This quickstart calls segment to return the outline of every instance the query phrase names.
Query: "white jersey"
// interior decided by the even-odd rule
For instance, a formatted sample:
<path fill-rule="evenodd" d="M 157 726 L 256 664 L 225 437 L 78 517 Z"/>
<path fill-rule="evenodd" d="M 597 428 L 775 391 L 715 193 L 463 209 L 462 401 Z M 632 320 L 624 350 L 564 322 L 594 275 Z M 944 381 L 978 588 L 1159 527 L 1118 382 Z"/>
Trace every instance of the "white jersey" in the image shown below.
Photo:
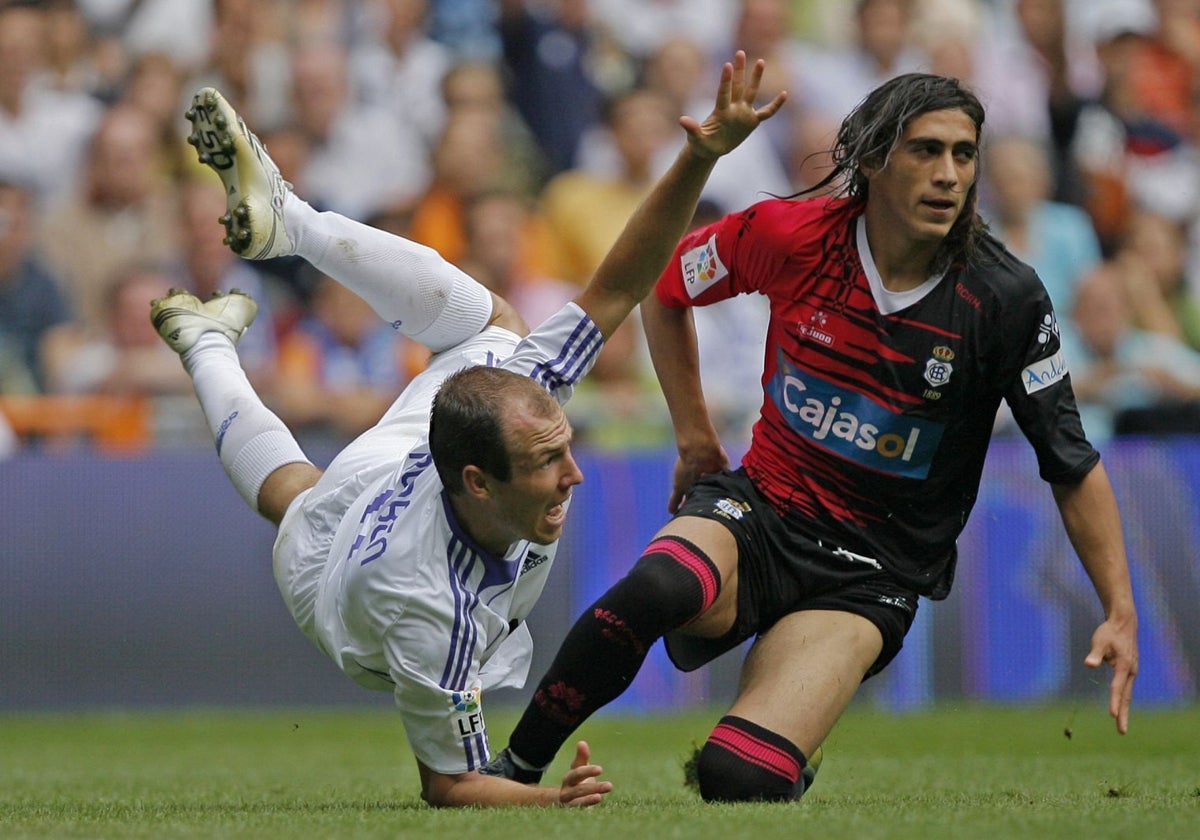
<path fill-rule="evenodd" d="M 474 363 L 499 366 L 534 378 L 563 404 L 580 378 L 590 369 L 602 345 L 601 333 L 577 305 L 570 303 L 523 339 L 495 327 L 439 357 L 409 387 L 376 428 L 363 435 L 332 463 L 316 487 L 293 503 L 281 525 L 275 548 L 275 572 L 282 594 L 302 630 L 353 679 L 366 687 L 393 691 L 415 757 L 437 773 L 452 774 L 474 770 L 490 758 L 482 707 L 483 690 L 525 684 L 533 643 L 524 621 L 541 593 L 558 546 L 517 541 L 503 557 L 491 555 L 471 539 L 458 524 L 432 460 L 427 437 L 430 400 L 440 384 L 452 371 Z"/>

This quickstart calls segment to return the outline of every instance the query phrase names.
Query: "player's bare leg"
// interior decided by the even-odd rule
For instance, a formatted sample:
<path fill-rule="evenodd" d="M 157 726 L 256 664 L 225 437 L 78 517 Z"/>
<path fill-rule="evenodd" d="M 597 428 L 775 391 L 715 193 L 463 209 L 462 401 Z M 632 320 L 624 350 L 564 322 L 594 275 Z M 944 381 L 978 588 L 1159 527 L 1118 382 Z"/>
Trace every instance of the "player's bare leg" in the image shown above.
<path fill-rule="evenodd" d="M 748 736 L 772 743 L 784 761 L 797 749 L 807 761 L 801 772 L 794 795 L 800 795 L 811 784 L 822 758 L 822 744 L 853 698 L 866 672 L 879 656 L 883 643 L 878 629 L 867 619 L 850 613 L 828 610 L 802 611 L 785 616 L 753 645 L 743 665 L 737 697 L 724 721 L 731 721 L 727 732 L 714 731 L 705 750 L 718 741 L 732 742 Z"/>

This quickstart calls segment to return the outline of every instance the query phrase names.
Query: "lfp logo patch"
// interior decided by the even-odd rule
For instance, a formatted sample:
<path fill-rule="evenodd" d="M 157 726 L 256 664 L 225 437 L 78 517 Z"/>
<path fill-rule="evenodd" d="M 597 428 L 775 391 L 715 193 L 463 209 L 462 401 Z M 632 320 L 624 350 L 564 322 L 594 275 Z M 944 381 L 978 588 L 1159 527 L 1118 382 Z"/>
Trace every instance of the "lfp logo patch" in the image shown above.
<path fill-rule="evenodd" d="M 471 712 L 479 710 L 481 691 L 479 687 L 473 687 L 465 691 L 452 693 L 451 698 L 455 710 L 461 712 Z"/>
<path fill-rule="evenodd" d="M 686 290 L 690 298 L 694 299 L 717 282 L 728 276 L 728 270 L 719 259 L 716 246 L 716 234 L 714 233 L 707 242 L 684 253 L 681 257 L 681 268 Z"/>
<path fill-rule="evenodd" d="M 481 707 L 481 687 L 477 685 L 463 691 L 452 692 L 450 698 L 454 713 L 452 717 L 456 735 L 461 738 L 469 738 L 486 733 L 486 728 Z"/>

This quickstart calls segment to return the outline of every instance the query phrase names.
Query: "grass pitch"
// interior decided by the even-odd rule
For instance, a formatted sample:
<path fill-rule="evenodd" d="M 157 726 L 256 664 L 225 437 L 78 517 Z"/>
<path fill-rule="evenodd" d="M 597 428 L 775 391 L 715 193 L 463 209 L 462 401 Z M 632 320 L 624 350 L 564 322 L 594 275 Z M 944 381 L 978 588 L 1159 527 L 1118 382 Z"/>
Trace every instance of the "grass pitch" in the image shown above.
<path fill-rule="evenodd" d="M 0 715 L 0 838 L 370 838 L 475 836 L 490 840 L 548 838 L 761 838 L 810 836 L 828 838 L 1190 838 L 1200 836 L 1200 710 L 1135 710 L 1129 735 L 1120 738 L 1099 704 L 1083 706 L 1015 709 L 950 708 L 899 717 L 853 706 L 825 745 L 825 759 L 814 788 L 799 803 L 707 806 L 682 786 L 682 762 L 694 742 L 702 741 L 720 713 L 638 718 L 599 716 L 581 731 L 617 788 L 604 805 L 587 811 L 519 809 L 436 811 L 419 800 L 417 773 L 395 715 L 388 712 L 306 710 L 257 712 L 205 711 L 30 716 Z M 516 715 L 492 712 L 488 727 L 501 745 Z M 568 759 L 565 750 L 549 776 L 560 777 Z"/>

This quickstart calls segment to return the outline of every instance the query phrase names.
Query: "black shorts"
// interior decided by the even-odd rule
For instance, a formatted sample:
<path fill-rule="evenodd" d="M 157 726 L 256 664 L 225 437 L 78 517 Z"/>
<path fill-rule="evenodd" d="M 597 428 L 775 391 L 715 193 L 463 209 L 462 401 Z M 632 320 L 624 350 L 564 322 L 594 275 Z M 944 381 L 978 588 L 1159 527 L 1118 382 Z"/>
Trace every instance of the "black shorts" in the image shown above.
<path fill-rule="evenodd" d="M 918 605 L 918 593 L 903 586 L 873 560 L 811 539 L 799 532 L 804 519 L 779 514 L 763 497 L 743 470 L 710 474 L 701 478 L 691 489 L 677 516 L 693 516 L 720 522 L 735 536 L 738 547 L 738 612 L 734 627 L 722 638 L 706 639 L 673 631 L 664 638 L 671 661 L 681 670 L 692 671 L 754 636 L 765 632 L 785 615 L 806 610 L 837 610 L 859 615 L 874 623 L 882 635 L 884 647 L 864 678 L 878 673 L 896 656 L 915 617 Z"/>

